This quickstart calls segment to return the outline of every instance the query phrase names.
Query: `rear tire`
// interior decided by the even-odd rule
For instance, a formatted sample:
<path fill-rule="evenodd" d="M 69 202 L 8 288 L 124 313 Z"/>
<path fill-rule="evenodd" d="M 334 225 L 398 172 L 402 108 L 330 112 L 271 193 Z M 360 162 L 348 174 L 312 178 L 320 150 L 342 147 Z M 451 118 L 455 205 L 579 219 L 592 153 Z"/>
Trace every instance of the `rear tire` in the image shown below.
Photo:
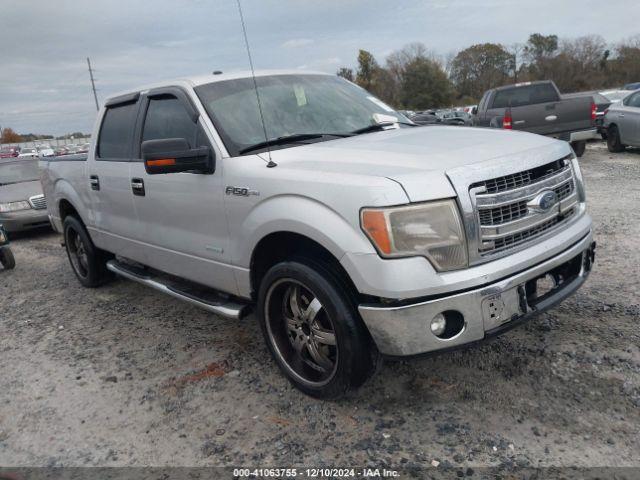
<path fill-rule="evenodd" d="M 360 386 L 374 373 L 379 362 L 379 354 L 364 325 L 351 298 L 337 275 L 320 265 L 306 259 L 298 261 L 284 261 L 273 266 L 265 275 L 260 285 L 258 297 L 258 315 L 265 340 L 272 355 L 282 372 L 293 385 L 306 394 L 319 399 L 335 399 Z"/>
<path fill-rule="evenodd" d="M 579 158 L 583 156 L 585 152 L 586 148 L 586 141 L 582 140 L 584 141 L 580 141 L 572 142 L 571 145 L 577 157 Z"/>
<path fill-rule="evenodd" d="M 97 248 L 93 243 L 82 222 L 75 215 L 68 215 L 63 222 L 63 228 L 65 244 L 68 257 L 73 270 L 76 276 L 82 285 L 89 288 L 95 288 L 105 283 L 114 277 L 106 267 L 106 262 L 113 257 L 113 255 Z"/>
<path fill-rule="evenodd" d="M 620 136 L 618 129 L 615 125 L 611 125 L 608 129 L 607 134 L 607 146 L 609 151 L 613 153 L 619 153 L 625 150 L 626 146 L 622 144 Z"/>
<path fill-rule="evenodd" d="M 15 258 L 10 248 L 6 247 L 0 249 L 0 261 L 5 269 L 9 270 L 15 268 L 16 263 L 15 262 Z"/>

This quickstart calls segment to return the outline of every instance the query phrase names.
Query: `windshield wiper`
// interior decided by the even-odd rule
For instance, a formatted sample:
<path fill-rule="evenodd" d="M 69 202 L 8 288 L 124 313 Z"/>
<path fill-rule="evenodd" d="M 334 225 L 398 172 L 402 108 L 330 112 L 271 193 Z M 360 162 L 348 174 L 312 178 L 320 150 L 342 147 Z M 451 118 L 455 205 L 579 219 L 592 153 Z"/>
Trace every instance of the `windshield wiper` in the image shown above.
<path fill-rule="evenodd" d="M 397 121 L 399 122 L 387 122 L 377 123 L 351 131 L 352 134 L 361 134 L 376 131 L 382 130 L 386 127 L 392 126 L 396 124 L 399 124 L 413 127 L 418 126 L 417 124 L 405 122 Z"/>
<path fill-rule="evenodd" d="M 291 143 L 296 143 L 301 141 L 315 139 L 325 137 L 347 137 L 353 135 L 350 133 L 302 133 L 298 134 L 283 136 L 254 144 L 239 150 L 239 154 L 249 153 L 248 152 L 273 146 L 284 145 Z"/>

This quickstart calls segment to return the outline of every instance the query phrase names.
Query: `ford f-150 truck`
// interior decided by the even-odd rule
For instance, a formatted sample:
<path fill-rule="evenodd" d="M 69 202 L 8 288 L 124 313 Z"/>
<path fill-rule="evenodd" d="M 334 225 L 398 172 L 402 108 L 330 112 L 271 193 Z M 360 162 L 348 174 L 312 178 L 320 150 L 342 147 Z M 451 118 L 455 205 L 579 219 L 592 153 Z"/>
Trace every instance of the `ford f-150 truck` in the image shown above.
<path fill-rule="evenodd" d="M 483 96 L 478 106 L 475 110 L 474 125 L 519 130 L 555 137 L 570 142 L 577 156 L 582 157 L 588 139 L 601 139 L 596 127 L 597 113 L 597 105 L 590 93 L 562 95 L 553 81 L 537 81 L 504 86 L 489 90 Z"/>
<path fill-rule="evenodd" d="M 585 210 L 585 192 L 578 162 L 568 143 L 529 133 L 459 127 L 420 128 L 359 87 L 337 76 L 295 72 L 262 72 L 253 77 L 243 74 L 221 74 L 169 82 L 130 91 L 109 99 L 99 113 L 88 155 L 41 160 L 49 216 L 63 238 L 73 272 L 85 287 L 98 287 L 114 273 L 226 317 L 241 319 L 255 308 L 267 346 L 284 375 L 300 390 L 320 398 L 334 398 L 362 384 L 375 370 L 380 358 L 410 356 L 447 350 L 486 339 L 517 325 L 577 291 L 590 272 L 594 256 L 591 220 Z"/>

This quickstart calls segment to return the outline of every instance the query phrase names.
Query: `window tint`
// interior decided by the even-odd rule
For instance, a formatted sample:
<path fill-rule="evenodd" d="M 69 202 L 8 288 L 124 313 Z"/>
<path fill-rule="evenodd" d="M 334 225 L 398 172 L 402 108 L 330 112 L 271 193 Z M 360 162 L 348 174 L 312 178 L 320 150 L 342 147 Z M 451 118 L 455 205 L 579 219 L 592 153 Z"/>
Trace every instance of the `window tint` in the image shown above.
<path fill-rule="evenodd" d="M 489 92 L 485 92 L 478 106 L 478 111 L 479 113 L 483 111 L 486 107 L 485 103 L 487 102 L 489 96 Z"/>
<path fill-rule="evenodd" d="M 636 94 L 631 95 L 627 101 L 626 105 L 628 106 L 635 107 L 640 107 L 640 93 L 636 93 Z"/>
<path fill-rule="evenodd" d="M 511 88 L 498 91 L 495 97 L 492 108 L 499 108 L 514 107 L 558 101 L 557 93 L 551 84 L 545 83 Z"/>
<path fill-rule="evenodd" d="M 181 138 L 186 139 L 192 149 L 196 146 L 197 124 L 193 122 L 190 116 L 180 101 L 176 97 L 169 95 L 159 97 L 150 99 L 143 130 L 142 141 L 173 138 Z"/>
<path fill-rule="evenodd" d="M 108 108 L 105 113 L 99 136 L 97 154 L 100 159 L 125 159 L 129 158 L 137 104 L 135 102 Z"/>

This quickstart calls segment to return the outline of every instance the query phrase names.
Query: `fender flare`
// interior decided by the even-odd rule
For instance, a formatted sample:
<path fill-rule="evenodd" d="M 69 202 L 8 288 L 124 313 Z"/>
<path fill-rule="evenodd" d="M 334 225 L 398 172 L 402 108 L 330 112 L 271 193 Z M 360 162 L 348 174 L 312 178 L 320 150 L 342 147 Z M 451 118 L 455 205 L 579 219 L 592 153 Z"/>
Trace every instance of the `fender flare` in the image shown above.
<path fill-rule="evenodd" d="M 319 202 L 308 197 L 296 195 L 279 195 L 260 203 L 249 213 L 233 237 L 240 239 L 232 254 L 234 264 L 248 269 L 255 248 L 262 239 L 271 234 L 281 232 L 295 233 L 306 237 L 325 247 L 339 262 L 346 252 L 357 253 L 375 253 L 374 247 L 362 232 L 336 211 Z"/>
<path fill-rule="evenodd" d="M 60 209 L 60 205 L 63 200 L 69 202 L 74 208 L 80 217 L 85 226 L 91 225 L 88 221 L 90 217 L 86 208 L 81 207 L 85 205 L 80 196 L 69 182 L 63 179 L 58 179 L 54 186 L 55 212 L 60 220 L 62 220 Z"/>

